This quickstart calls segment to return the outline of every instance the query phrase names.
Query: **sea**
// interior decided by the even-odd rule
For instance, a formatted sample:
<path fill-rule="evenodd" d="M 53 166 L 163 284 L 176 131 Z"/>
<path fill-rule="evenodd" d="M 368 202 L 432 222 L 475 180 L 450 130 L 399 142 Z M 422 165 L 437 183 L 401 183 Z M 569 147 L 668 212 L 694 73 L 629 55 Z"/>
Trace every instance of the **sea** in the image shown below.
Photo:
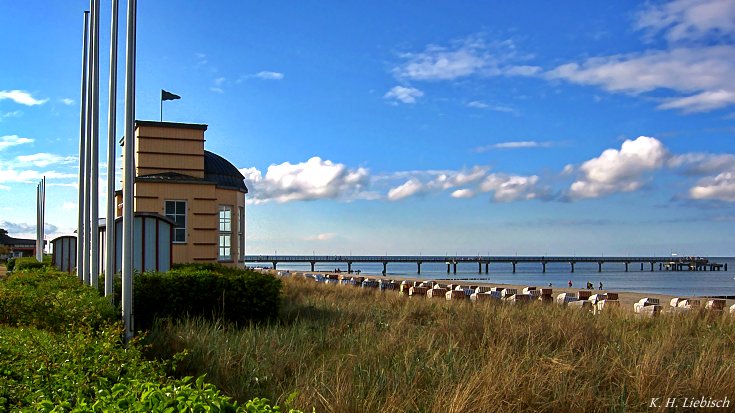
<path fill-rule="evenodd" d="M 483 273 L 478 275 L 478 263 L 461 263 L 457 265 L 457 273 L 447 273 L 447 265 L 440 263 L 422 263 L 421 274 L 417 274 L 417 265 L 413 263 L 388 263 L 386 278 L 393 276 L 403 276 L 426 280 L 447 279 L 455 280 L 459 283 L 485 282 L 490 283 L 538 286 L 567 287 L 570 279 L 574 287 L 585 288 L 589 281 L 597 289 L 601 281 L 605 290 L 622 292 L 626 291 L 677 296 L 719 296 L 735 298 L 735 257 L 707 257 L 712 262 L 728 265 L 728 271 L 675 271 L 659 270 L 658 263 L 654 267 L 654 271 L 650 272 L 650 264 L 644 263 L 642 271 L 639 263 L 631 263 L 627 273 L 623 263 L 605 263 L 599 273 L 597 263 L 587 263 L 577 262 L 573 274 L 568 263 L 548 263 L 544 274 L 540 263 L 518 263 L 514 274 L 510 263 L 494 263 L 490 265 L 488 274 Z M 352 270 L 360 270 L 362 276 L 380 276 L 384 267 L 380 263 L 353 263 Z M 310 263 L 278 263 L 277 270 L 311 271 Z M 346 272 L 348 266 L 344 263 L 324 263 L 316 265 L 315 271 L 331 272 L 337 269 Z M 252 267 L 262 267 L 264 263 L 247 263 Z"/>

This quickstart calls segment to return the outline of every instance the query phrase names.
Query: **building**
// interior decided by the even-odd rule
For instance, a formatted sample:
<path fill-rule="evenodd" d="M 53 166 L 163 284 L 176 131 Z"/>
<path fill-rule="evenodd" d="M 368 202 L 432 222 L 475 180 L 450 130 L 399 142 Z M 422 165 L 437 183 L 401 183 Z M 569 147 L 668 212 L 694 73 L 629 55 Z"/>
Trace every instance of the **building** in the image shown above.
<path fill-rule="evenodd" d="M 36 252 L 36 239 L 23 239 L 10 237 L 5 229 L 0 228 L 0 259 L 23 257 L 34 257 Z"/>
<path fill-rule="evenodd" d="M 135 121 L 135 169 L 134 212 L 159 214 L 174 221 L 172 250 L 174 263 L 212 263 L 217 262 L 232 266 L 243 266 L 245 253 L 245 196 L 248 192 L 243 176 L 234 165 L 222 157 L 204 149 L 206 125 L 149 121 Z M 117 192 L 117 216 L 122 216 L 122 191 Z"/>

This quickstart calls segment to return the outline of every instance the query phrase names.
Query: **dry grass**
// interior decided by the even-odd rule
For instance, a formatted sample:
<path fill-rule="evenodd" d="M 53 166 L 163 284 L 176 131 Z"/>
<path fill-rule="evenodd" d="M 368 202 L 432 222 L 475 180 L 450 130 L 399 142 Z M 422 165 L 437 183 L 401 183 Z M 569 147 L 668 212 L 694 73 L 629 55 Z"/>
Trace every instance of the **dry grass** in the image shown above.
<path fill-rule="evenodd" d="M 652 397 L 730 397 L 735 396 L 735 323 L 732 317 L 698 313 L 641 320 L 628 312 L 610 312 L 597 316 L 552 305 L 513 306 L 490 302 L 476 303 L 401 297 L 397 293 L 321 284 L 301 279 L 284 279 L 284 306 L 279 324 L 236 329 L 201 319 L 161 324 L 149 335 L 153 350 L 163 356 L 188 349 L 189 355 L 179 366 L 179 374 L 202 374 L 229 394 L 243 401 L 257 395 L 282 403 L 297 390 L 292 406 L 320 412 L 379 412 L 610 411 L 647 411 Z"/>

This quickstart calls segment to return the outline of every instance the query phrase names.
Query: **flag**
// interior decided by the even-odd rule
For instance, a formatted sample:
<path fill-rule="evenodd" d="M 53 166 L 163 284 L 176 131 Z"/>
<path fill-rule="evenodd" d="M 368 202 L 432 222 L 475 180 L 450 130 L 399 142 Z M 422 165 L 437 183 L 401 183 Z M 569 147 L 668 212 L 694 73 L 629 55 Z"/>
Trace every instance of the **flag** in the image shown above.
<path fill-rule="evenodd" d="M 170 92 L 166 91 L 162 89 L 161 92 L 161 100 L 164 101 L 169 100 L 173 100 L 180 99 L 180 96 L 177 95 Z"/>

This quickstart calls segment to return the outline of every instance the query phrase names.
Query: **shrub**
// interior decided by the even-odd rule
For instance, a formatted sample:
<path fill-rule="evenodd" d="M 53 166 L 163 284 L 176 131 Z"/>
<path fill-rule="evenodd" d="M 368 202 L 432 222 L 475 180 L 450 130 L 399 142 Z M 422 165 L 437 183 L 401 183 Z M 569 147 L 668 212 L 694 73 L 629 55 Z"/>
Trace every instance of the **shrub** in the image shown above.
<path fill-rule="evenodd" d="M 18 258 L 14 259 L 13 268 L 8 267 L 8 270 L 13 271 L 17 271 L 37 269 L 51 267 L 52 265 L 50 256 L 44 256 L 43 262 L 38 262 L 35 257 L 26 257 Z"/>
<path fill-rule="evenodd" d="M 106 299 L 102 297 L 92 288 L 81 284 L 76 277 L 65 273 L 60 273 L 50 268 L 46 268 L 29 271 L 16 270 L 13 274 L 0 284 L 0 324 L 12 326 L 31 326 L 52 331 L 63 331 L 67 329 L 80 327 L 97 328 L 116 319 L 116 312 Z"/>
<path fill-rule="evenodd" d="M 16 260 L 16 258 L 12 258 L 8 259 L 6 266 L 7 271 L 13 271 L 15 266 Z"/>
<path fill-rule="evenodd" d="M 228 268 L 220 265 L 188 265 L 178 267 L 166 273 L 144 273 L 134 278 L 134 309 L 137 329 L 150 329 L 156 317 L 175 319 L 187 315 L 221 318 L 229 322 L 244 324 L 253 321 L 257 322 L 277 317 L 281 301 L 281 281 L 272 276 L 260 274 L 253 271 Z"/>

